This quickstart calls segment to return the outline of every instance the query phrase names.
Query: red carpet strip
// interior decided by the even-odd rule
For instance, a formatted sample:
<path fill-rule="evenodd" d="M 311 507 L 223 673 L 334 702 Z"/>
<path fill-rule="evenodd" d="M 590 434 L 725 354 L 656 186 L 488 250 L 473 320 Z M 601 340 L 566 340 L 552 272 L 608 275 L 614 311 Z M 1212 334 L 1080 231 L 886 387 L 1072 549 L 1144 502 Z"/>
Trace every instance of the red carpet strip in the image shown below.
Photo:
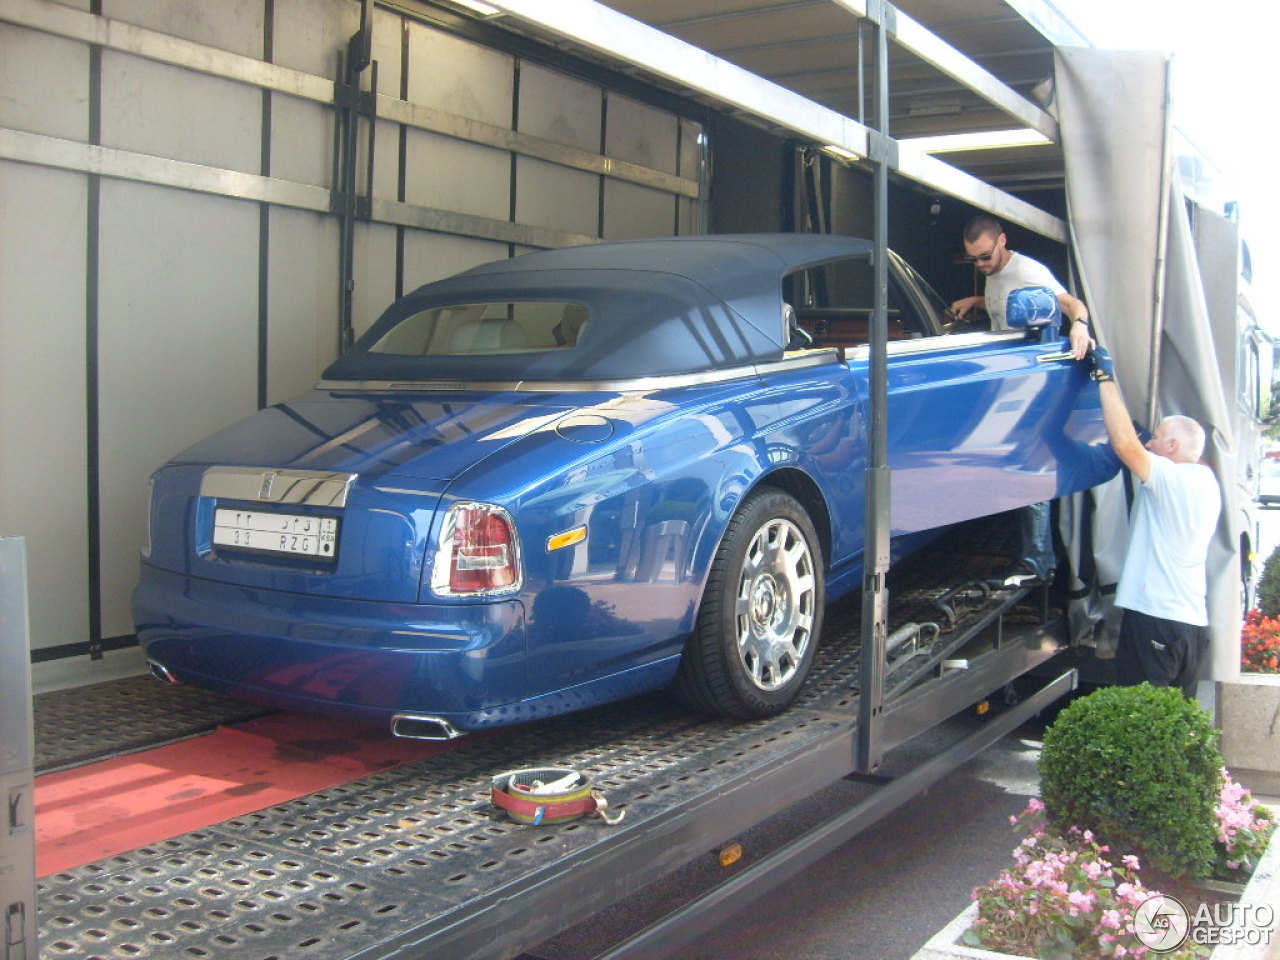
<path fill-rule="evenodd" d="M 129 851 L 347 782 L 369 774 L 448 751 L 461 743 L 395 739 L 384 726 L 361 725 L 337 718 L 286 713 L 275 714 L 232 727 L 219 727 L 208 735 L 37 777 L 35 791 L 37 874 L 42 877 Z"/>

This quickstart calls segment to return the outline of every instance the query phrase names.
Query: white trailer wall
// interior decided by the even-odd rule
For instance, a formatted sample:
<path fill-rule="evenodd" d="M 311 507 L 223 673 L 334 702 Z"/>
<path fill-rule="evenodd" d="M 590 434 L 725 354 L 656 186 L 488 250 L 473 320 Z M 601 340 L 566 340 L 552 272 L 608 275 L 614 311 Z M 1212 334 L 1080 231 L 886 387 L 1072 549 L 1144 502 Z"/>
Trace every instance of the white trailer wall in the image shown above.
<path fill-rule="evenodd" d="M 128 608 L 144 532 L 147 475 L 170 455 L 228 423 L 307 389 L 338 352 L 340 219 L 330 212 L 334 182 L 335 77 L 361 11 L 355 0 L 184 0 L 0 0 L 0 413 L 0 535 L 26 537 L 36 688 L 103 679 L 142 668 Z M 353 323 L 357 335 L 401 292 L 482 262 L 538 248 L 629 237 L 699 232 L 701 131 L 699 123 L 493 47 L 483 46 L 398 10 L 373 8 L 373 58 L 378 61 L 372 214 L 355 225 Z M 368 162 L 362 124 L 359 187 Z"/>

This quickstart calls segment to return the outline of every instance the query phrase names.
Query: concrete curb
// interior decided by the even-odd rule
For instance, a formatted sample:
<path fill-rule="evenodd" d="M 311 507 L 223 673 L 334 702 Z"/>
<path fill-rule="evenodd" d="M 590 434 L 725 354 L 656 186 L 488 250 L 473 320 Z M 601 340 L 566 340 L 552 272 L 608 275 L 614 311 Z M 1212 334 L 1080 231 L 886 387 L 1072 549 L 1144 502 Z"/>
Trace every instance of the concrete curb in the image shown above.
<path fill-rule="evenodd" d="M 1233 776 L 1256 794 L 1280 795 L 1280 675 L 1266 674 L 1241 674 L 1237 680 L 1218 682 L 1216 692 L 1216 711 L 1217 723 L 1221 730 L 1221 749 Z"/>

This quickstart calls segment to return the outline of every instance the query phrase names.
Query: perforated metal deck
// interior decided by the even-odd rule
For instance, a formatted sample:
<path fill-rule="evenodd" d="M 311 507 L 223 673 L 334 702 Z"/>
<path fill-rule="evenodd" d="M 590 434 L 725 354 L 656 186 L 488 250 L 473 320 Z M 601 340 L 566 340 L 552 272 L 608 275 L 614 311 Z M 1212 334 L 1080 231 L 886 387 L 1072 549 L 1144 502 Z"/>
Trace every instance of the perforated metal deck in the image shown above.
<path fill-rule="evenodd" d="M 138 676 L 87 686 L 39 694 L 32 699 L 35 725 L 35 771 L 41 773 L 138 750 L 211 731 L 218 725 L 240 722 L 271 712 L 258 706 L 193 687 L 171 687 L 149 676 Z"/>
<path fill-rule="evenodd" d="M 780 717 L 755 723 L 716 721 L 685 712 L 662 696 L 646 697 L 465 742 L 456 750 L 45 879 L 38 886 L 42 958 L 231 958 L 245 960 L 399 957 L 509 958 L 619 900 L 722 840 L 732 837 L 849 773 L 859 661 L 857 602 L 831 608 L 817 665 L 799 703 Z M 585 771 L 628 816 L 613 828 L 595 819 L 544 827 L 524 826 L 496 816 L 489 802 L 491 776 L 505 769 L 541 765 L 571 766 Z M 957 561 L 938 562 L 948 549 L 945 543 L 930 558 L 897 572 L 897 622 L 910 619 L 957 578 Z M 964 543 L 964 561 L 977 576 L 1002 560 L 997 551 L 984 558 L 971 540 Z M 991 618 L 996 604 L 1007 610 L 1013 598 L 1005 596 L 972 616 Z"/>

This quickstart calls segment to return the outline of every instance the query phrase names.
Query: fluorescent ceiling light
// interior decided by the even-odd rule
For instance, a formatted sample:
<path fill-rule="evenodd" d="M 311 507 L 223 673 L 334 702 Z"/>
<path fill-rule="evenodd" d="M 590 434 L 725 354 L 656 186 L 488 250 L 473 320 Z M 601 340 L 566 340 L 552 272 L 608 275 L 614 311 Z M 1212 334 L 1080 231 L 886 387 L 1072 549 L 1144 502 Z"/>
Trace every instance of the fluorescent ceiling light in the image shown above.
<path fill-rule="evenodd" d="M 1015 147 L 1045 145 L 1053 142 L 1037 131 L 1027 128 L 929 137 L 903 138 L 901 143 L 927 153 L 941 153 Z"/>
<path fill-rule="evenodd" d="M 821 148 L 823 151 L 834 156 L 839 159 L 849 161 L 855 161 L 860 159 L 860 155 L 846 148 L 836 145 L 827 145 Z"/>
<path fill-rule="evenodd" d="M 500 9 L 480 0 L 450 0 L 454 5 L 466 8 L 485 17 L 492 17 L 502 13 Z"/>

